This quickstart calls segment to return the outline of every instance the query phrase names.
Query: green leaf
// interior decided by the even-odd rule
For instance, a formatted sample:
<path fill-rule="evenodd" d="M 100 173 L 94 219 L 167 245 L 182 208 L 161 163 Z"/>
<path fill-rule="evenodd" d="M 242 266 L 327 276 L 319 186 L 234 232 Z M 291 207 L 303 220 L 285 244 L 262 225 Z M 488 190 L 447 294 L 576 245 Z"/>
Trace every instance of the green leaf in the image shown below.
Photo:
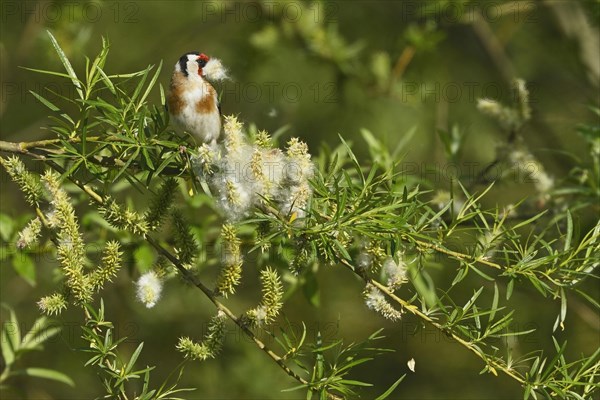
<path fill-rule="evenodd" d="M 4 241 L 9 242 L 12 237 L 14 229 L 15 224 L 13 219 L 9 216 L 3 213 L 0 213 L 0 236 Z"/>
<path fill-rule="evenodd" d="M 133 106 L 141 92 L 142 89 L 147 78 L 149 73 L 153 67 L 152 65 L 148 65 L 146 69 L 144 70 L 138 83 L 133 93 L 130 98 L 130 103 L 126 106 L 125 110 L 126 112 Z"/>
<path fill-rule="evenodd" d="M 506 290 L 506 298 L 507 302 L 511 297 L 514 289 L 514 284 L 515 280 L 513 279 L 512 279 L 508 282 Z"/>
<path fill-rule="evenodd" d="M 51 380 L 63 383 L 73 387 L 76 385 L 71 378 L 65 374 L 55 370 L 42 368 L 28 368 L 24 370 L 24 374 L 29 376 Z"/>
<path fill-rule="evenodd" d="M 31 90 L 29 90 L 30 93 L 44 105 L 50 109 L 51 111 L 56 112 L 60 111 L 60 109 L 55 105 L 45 98 L 39 94 Z"/>
<path fill-rule="evenodd" d="M 138 108 L 135 110 L 139 109 L 144 102 L 147 97 L 154 86 L 158 78 L 162 68 L 162 60 L 161 60 L 156 70 L 154 75 L 148 85 L 145 91 L 141 97 L 138 102 Z"/>
<path fill-rule="evenodd" d="M 469 268 L 471 269 L 480 276 L 484 279 L 490 282 L 494 282 L 495 280 L 494 278 L 487 274 L 482 271 L 473 264 L 468 264 Z"/>
<path fill-rule="evenodd" d="M 362 174 L 362 170 L 361 166 L 353 152 L 350 145 L 345 141 L 341 135 L 338 135 L 346 150 L 347 154 L 354 165 L 356 169 L 357 173 L 358 172 L 362 182 L 364 183 L 365 181 L 364 175 Z"/>
<path fill-rule="evenodd" d="M 58 55 L 66 70 L 68 75 L 76 89 L 81 99 L 84 99 L 84 95 L 83 95 L 81 83 L 77 77 L 73 68 L 69 61 L 64 52 L 50 31 L 46 31 Z"/>
<path fill-rule="evenodd" d="M 57 326 L 49 326 L 49 320 L 46 316 L 42 316 L 35 321 L 30 329 L 23 338 L 21 345 L 21 349 L 40 349 L 42 343 L 48 340 L 57 334 L 61 331 L 61 327 Z"/>
<path fill-rule="evenodd" d="M 409 270 L 411 278 L 410 280 L 413 285 L 427 306 L 432 307 L 436 305 L 437 300 L 437 296 L 435 292 L 435 286 L 432 280 L 425 270 L 419 271 L 419 268 L 413 263 L 409 265 Z"/>
<path fill-rule="evenodd" d="M 529 224 L 540 218 L 547 213 L 547 210 L 545 210 L 541 212 L 528 219 L 517 224 L 512 227 L 512 230 L 516 230 L 521 227 Z"/>
<path fill-rule="evenodd" d="M 20 68 L 28 71 L 40 73 L 44 74 L 57 76 L 71 79 L 71 76 L 67 74 L 53 71 L 44 70 L 27 67 L 20 67 Z"/>
<path fill-rule="evenodd" d="M 387 153 L 387 149 L 369 130 L 362 128 L 360 131 L 363 138 L 367 144 L 371 157 L 375 163 L 378 163 L 385 166 L 387 168 L 388 166 L 386 162 L 390 155 Z"/>
<path fill-rule="evenodd" d="M 163 160 L 157 169 L 156 168 L 155 174 L 158 175 L 162 172 L 163 169 L 167 167 L 170 163 L 176 159 L 177 155 L 177 154 L 173 152 L 169 152 L 167 157 Z"/>
<path fill-rule="evenodd" d="M 114 178 L 112 178 L 113 182 L 116 182 L 120 176 L 126 172 L 130 172 L 128 170 L 129 166 L 138 156 L 140 152 L 140 147 L 137 147 L 133 153 L 124 164 L 122 168 L 119 171 Z"/>
<path fill-rule="evenodd" d="M 494 295 L 488 321 L 489 321 L 490 324 L 494 319 L 496 313 L 498 309 L 499 293 L 498 287 L 496 283 L 494 283 Z"/>
<path fill-rule="evenodd" d="M 576 292 L 583 297 L 588 301 L 596 308 L 597 312 L 600 311 L 600 303 L 595 299 L 591 296 L 583 291 L 579 289 L 575 289 Z"/>
<path fill-rule="evenodd" d="M 159 83 L 160 94 L 161 104 L 163 106 L 167 105 L 166 104 L 166 99 L 164 89 L 162 85 L 162 84 Z"/>
<path fill-rule="evenodd" d="M 3 308 L 7 309 L 9 313 L 9 321 L 3 323 L 0 339 L 0 349 L 2 350 L 2 354 L 7 365 L 11 365 L 16 359 L 15 354 L 19 349 L 21 340 L 19 325 L 16 315 L 12 309 L 3 304 Z"/>
<path fill-rule="evenodd" d="M 512 322 L 512 314 L 514 313 L 514 309 L 507 314 L 505 315 L 499 320 L 494 324 L 488 328 L 485 334 L 489 336 L 493 335 L 502 330 L 508 327 Z"/>
<path fill-rule="evenodd" d="M 473 312 L 472 314 L 475 321 L 476 327 L 479 332 L 481 329 L 481 323 L 479 311 L 476 305 L 473 305 Z"/>
<path fill-rule="evenodd" d="M 396 388 L 402 381 L 406 376 L 407 375 L 403 375 L 394 383 L 383 393 L 374 400 L 383 400 L 390 396 Z"/>
<path fill-rule="evenodd" d="M 139 76 L 144 74 L 146 70 L 142 70 L 131 73 L 123 74 L 117 74 L 109 75 L 108 77 L 112 79 L 113 78 L 123 79 L 127 79 Z"/>
<path fill-rule="evenodd" d="M 138 345 L 138 346 L 132 355 L 127 365 L 125 372 L 125 374 L 129 374 L 130 372 L 134 366 L 137 359 L 143 348 L 144 343 L 143 342 Z"/>
<path fill-rule="evenodd" d="M 282 389 L 281 392 L 289 392 L 298 390 L 306 388 L 307 386 L 306 384 L 303 384 L 295 386 L 288 388 Z M 310 399 L 312 397 L 306 397 Z M 308 393 L 310 394 L 310 390 Z"/>
<path fill-rule="evenodd" d="M 143 156 L 146 163 L 150 170 L 154 170 L 155 168 L 150 155 L 148 151 L 144 146 L 141 150 Z"/>
<path fill-rule="evenodd" d="M 318 284 L 316 277 L 314 273 L 308 273 L 305 277 L 305 281 L 303 287 L 302 285 L 304 295 L 311 305 L 315 307 L 320 307 L 320 292 Z"/>
<path fill-rule="evenodd" d="M 94 106 L 97 110 L 101 112 L 105 115 L 107 115 L 106 113 L 110 112 L 114 115 L 116 115 L 120 113 L 119 109 L 117 108 L 113 105 L 100 98 L 96 99 L 98 100 L 91 100 L 89 99 L 84 101 L 85 104 L 88 104 Z"/>
<path fill-rule="evenodd" d="M 343 365 L 337 370 L 337 374 L 341 375 L 341 373 L 351 369 L 356 366 L 372 360 L 374 359 L 372 358 L 362 358 L 355 360 Z"/>
<path fill-rule="evenodd" d="M 467 313 L 475 303 L 478 298 L 481 294 L 483 290 L 483 287 L 481 287 L 476 291 L 475 291 L 473 295 L 462 308 L 464 313 Z"/>
<path fill-rule="evenodd" d="M 114 96 L 117 93 L 115 88 L 110 78 L 103 70 L 103 69 L 98 66 L 98 71 L 100 74 L 106 86 L 111 92 Z"/>
<path fill-rule="evenodd" d="M 555 371 L 560 367 L 554 367 L 557 363 L 562 357 L 566 348 L 567 343 L 566 341 L 561 345 L 559 345 L 555 337 L 552 337 L 553 342 L 557 353 L 550 362 L 546 365 L 547 358 L 539 369 L 541 370 L 545 367 L 545 368 L 540 377 L 540 381 L 544 381 Z"/>
<path fill-rule="evenodd" d="M 335 246 L 341 254 L 343 258 L 347 260 L 351 260 L 351 257 L 347 250 L 345 246 L 336 239 L 333 239 L 332 241 L 335 245 Z"/>
<path fill-rule="evenodd" d="M 399 155 L 402 150 L 406 148 L 408 144 L 412 139 L 417 131 L 417 127 L 416 125 L 410 128 L 407 132 L 403 134 L 398 143 L 392 154 L 393 158 L 397 160 Z"/>
<path fill-rule="evenodd" d="M 19 253 L 14 256 L 12 260 L 13 262 L 13 267 L 18 274 L 24 279 L 32 286 L 36 286 L 36 276 L 35 265 L 29 256 L 23 253 Z"/>
<path fill-rule="evenodd" d="M 342 384 L 355 386 L 359 386 L 368 387 L 373 386 L 372 384 L 360 381 L 354 380 L 349 380 L 343 379 L 338 382 L 340 384 Z"/>
<path fill-rule="evenodd" d="M 564 330 L 564 321 L 566 320 L 567 310 L 567 297 L 564 288 L 561 287 L 560 290 L 561 305 L 560 312 L 560 322 L 561 330 Z"/>
<path fill-rule="evenodd" d="M 573 221 L 571 213 L 567 208 L 567 233 L 565 237 L 564 250 L 566 253 L 570 248 L 573 235 Z"/>
<path fill-rule="evenodd" d="M 12 347 L 8 338 L 8 335 L 5 330 L 6 328 L 2 330 L 0 337 L 1 342 L 0 343 L 0 348 L 2 352 L 2 356 L 6 365 L 9 366 L 13 364 L 16 358 L 14 349 Z"/>

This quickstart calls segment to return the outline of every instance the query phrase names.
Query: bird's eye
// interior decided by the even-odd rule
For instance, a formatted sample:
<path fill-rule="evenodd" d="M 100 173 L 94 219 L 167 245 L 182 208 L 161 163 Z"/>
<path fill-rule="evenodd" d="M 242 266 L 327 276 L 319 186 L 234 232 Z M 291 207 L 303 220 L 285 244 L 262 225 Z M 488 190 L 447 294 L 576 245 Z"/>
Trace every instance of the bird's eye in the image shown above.
<path fill-rule="evenodd" d="M 200 68 L 202 68 L 206 65 L 209 60 L 209 58 L 206 54 L 202 53 L 200 53 L 197 58 L 197 60 L 196 60 L 199 65 Z"/>

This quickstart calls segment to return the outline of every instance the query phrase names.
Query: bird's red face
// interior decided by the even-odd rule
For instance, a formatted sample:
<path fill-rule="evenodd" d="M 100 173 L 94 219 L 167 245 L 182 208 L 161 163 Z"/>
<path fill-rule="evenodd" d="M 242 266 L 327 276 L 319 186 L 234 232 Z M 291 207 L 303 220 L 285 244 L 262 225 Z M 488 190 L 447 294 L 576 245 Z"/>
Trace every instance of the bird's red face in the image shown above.
<path fill-rule="evenodd" d="M 196 60 L 198 64 L 198 72 L 199 76 L 202 76 L 203 74 L 202 68 L 203 70 L 203 68 L 207 63 L 210 59 L 206 54 L 202 53 L 200 54 L 199 54 Z"/>

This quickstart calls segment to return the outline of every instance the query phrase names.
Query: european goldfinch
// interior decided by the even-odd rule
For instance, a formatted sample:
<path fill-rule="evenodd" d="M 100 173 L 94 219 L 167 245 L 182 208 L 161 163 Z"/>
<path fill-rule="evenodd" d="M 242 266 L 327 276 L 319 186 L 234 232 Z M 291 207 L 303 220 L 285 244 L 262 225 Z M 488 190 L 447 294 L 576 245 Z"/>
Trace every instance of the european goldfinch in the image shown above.
<path fill-rule="evenodd" d="M 227 72 L 218 59 L 210 58 L 203 53 L 195 52 L 188 52 L 180 57 L 174 68 L 167 99 L 167 107 L 171 118 L 186 131 L 190 133 L 202 143 L 211 143 L 216 141 L 220 135 L 221 129 L 221 117 L 219 101 L 217 93 L 210 81 L 219 81 L 227 78 Z"/>

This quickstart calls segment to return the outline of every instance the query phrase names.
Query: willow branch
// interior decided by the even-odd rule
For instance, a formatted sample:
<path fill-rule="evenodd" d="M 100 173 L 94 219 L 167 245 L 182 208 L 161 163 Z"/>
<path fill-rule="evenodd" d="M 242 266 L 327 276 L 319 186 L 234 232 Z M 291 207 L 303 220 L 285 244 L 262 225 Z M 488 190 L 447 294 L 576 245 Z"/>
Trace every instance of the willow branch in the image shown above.
<path fill-rule="evenodd" d="M 247 336 L 253 340 L 255 344 L 269 356 L 273 361 L 277 363 L 284 372 L 302 384 L 308 384 L 308 382 L 293 371 L 286 365 L 282 357 L 271 350 L 261 341 L 254 334 L 242 320 L 234 315 L 227 307 L 216 298 L 211 290 L 200 281 L 193 276 L 189 272 L 176 257 L 159 244 L 156 240 L 148 236 L 144 236 L 145 240 L 174 265 L 182 276 L 191 283 L 203 292 L 215 306 L 219 310 L 221 311 L 243 331 Z"/>
<path fill-rule="evenodd" d="M 65 154 L 64 150 L 60 149 L 58 146 L 65 142 L 73 144 L 81 143 L 81 138 L 54 139 L 26 142 L 14 142 L 0 141 L 0 151 L 25 155 L 32 156 L 39 159 L 51 158 Z M 117 157 L 111 156 L 103 156 L 96 154 L 90 154 L 87 158 L 88 161 L 100 166 L 108 168 L 121 168 L 126 164 Z M 179 176 L 184 172 L 179 168 L 167 167 L 161 171 L 161 175 L 174 176 Z M 96 136 L 91 137 L 87 137 L 85 141 L 101 144 L 107 144 L 107 141 L 111 140 L 110 137 L 102 139 Z M 143 169 L 141 165 L 135 161 L 129 164 L 129 168 L 134 171 L 142 171 Z"/>
<path fill-rule="evenodd" d="M 294 379 L 303 384 L 308 384 L 308 382 L 293 371 L 286 365 L 281 357 L 271 350 L 260 340 L 256 336 L 251 330 L 222 303 L 216 297 L 210 289 L 200 281 L 191 275 L 175 255 L 173 255 L 153 238 L 147 235 L 143 235 L 143 238 L 156 250 L 173 264 L 182 276 L 200 290 L 214 304 L 216 308 L 224 313 L 232 321 L 264 352 L 287 374 Z M 70 178 L 69 179 L 92 198 L 99 205 L 105 205 L 105 199 L 88 186 L 83 184 L 76 179 Z M 66 172 L 61 167 L 55 164 L 51 166 L 62 173 Z"/>
<path fill-rule="evenodd" d="M 500 42 L 492 30 L 489 24 L 478 10 L 473 14 L 472 26 L 476 34 L 492 59 L 497 68 L 506 82 L 510 82 L 515 75 L 515 69 L 510 59 L 505 52 L 503 44 Z"/>
<path fill-rule="evenodd" d="M 346 260 L 340 262 L 350 271 L 361 278 L 364 282 L 372 285 L 376 287 L 404 309 L 453 339 L 455 341 L 463 346 L 483 360 L 493 373 L 496 375 L 495 370 L 499 370 L 520 383 L 524 384 L 525 380 L 520 374 L 507 366 L 487 357 L 475 344 L 464 339 L 452 331 L 446 328 L 424 313 L 416 306 L 406 301 L 399 297 L 391 291 L 384 285 L 377 281 L 360 273 L 355 267 Z"/>
<path fill-rule="evenodd" d="M 507 366 L 487 356 L 476 344 L 464 339 L 423 312 L 416 306 L 400 298 L 377 281 L 361 273 L 346 260 L 341 260 L 343 265 L 366 282 L 376 287 L 397 304 L 426 323 L 447 335 L 483 360 L 494 374 L 497 369 L 523 385 L 526 381 L 519 373 Z M 195 286 L 220 310 L 233 322 L 288 375 L 302 384 L 309 383 L 293 371 L 286 365 L 283 358 L 271 350 L 261 341 L 254 334 L 245 323 L 233 314 L 225 305 L 221 303 L 211 290 L 189 272 L 175 256 L 150 236 L 143 235 L 144 239 L 162 255 L 170 261 L 184 278 Z M 38 150 L 46 146 L 56 144 L 56 141 L 48 141 L 24 143 L 13 143 L 0 141 L 0 151 L 17 153 L 41 160 L 60 173 L 64 173 L 65 169 L 52 160 L 47 159 L 45 155 L 39 154 L 31 149 Z M 463 262 L 477 263 L 499 271 L 505 270 L 506 267 L 482 257 L 475 257 L 471 255 L 447 249 L 442 246 L 408 237 L 418 248 L 431 250 Z M 105 205 L 105 199 L 88 186 L 70 175 L 69 179 L 99 205 Z M 271 206 L 264 204 L 258 208 L 265 214 L 275 216 L 281 223 L 286 224 L 288 220 Z M 329 398 L 336 398 L 334 394 L 329 394 Z"/>
<path fill-rule="evenodd" d="M 70 143 L 80 143 L 81 139 L 76 137 L 67 140 L 57 139 L 51 139 L 27 142 L 14 142 L 0 141 L 0 150 L 5 151 L 22 154 L 28 154 L 31 152 L 37 153 L 38 152 L 52 152 L 51 149 L 55 146 L 57 146 L 66 141 Z M 95 136 L 93 137 L 87 137 L 86 140 L 90 142 L 97 142 L 100 138 Z"/>
<path fill-rule="evenodd" d="M 489 358 L 474 344 L 464 339 L 452 331 L 446 328 L 437 322 L 414 305 L 402 299 L 389 290 L 386 286 L 362 273 L 346 260 L 342 259 L 341 262 L 345 267 L 364 281 L 375 286 L 404 309 L 453 339 L 483 360 L 493 373 L 497 375 L 494 371 L 499 370 L 518 382 L 524 385 L 525 379 L 517 372 L 499 362 Z M 462 261 L 471 262 L 478 262 L 492 268 L 499 270 L 504 268 L 500 265 L 482 258 L 475 258 L 469 255 L 449 250 L 437 245 L 417 240 L 413 242 L 420 247 L 436 251 Z M 261 211 L 271 214 L 281 220 L 283 220 L 279 212 L 271 207 L 267 206 L 262 206 Z"/>
<path fill-rule="evenodd" d="M 176 256 L 171 253 L 149 235 L 142 235 L 144 239 L 158 252 L 170 261 L 177 269 L 182 276 L 196 287 L 214 304 L 217 309 L 221 311 L 233 322 L 240 328 L 245 335 L 252 339 L 252 341 L 288 375 L 300 383 L 306 385 L 310 383 L 293 371 L 285 364 L 284 359 L 269 348 L 256 336 L 240 318 L 236 317 L 234 313 L 216 298 L 212 291 L 200 281 L 190 274 Z M 65 169 L 52 160 L 48 160 L 45 156 L 29 151 L 18 144 L 0 141 L 0 151 L 4 151 L 22 154 L 43 161 L 58 172 L 62 174 L 66 173 Z M 106 200 L 99 194 L 94 191 L 90 186 L 85 184 L 70 175 L 68 179 L 77 186 L 84 192 L 96 203 L 101 206 L 106 205 Z M 339 398 L 332 393 L 328 393 L 328 398 L 333 399 Z M 36 210 L 38 215 L 45 219 L 43 214 L 40 209 Z"/>
<path fill-rule="evenodd" d="M 28 142 L 16 142 L 0 141 L 0 152 L 2 152 L 25 155 L 41 160 L 45 160 L 64 153 L 58 149 L 53 147 L 61 143 L 61 139 L 51 139 Z M 86 161 L 102 167 L 119 169 L 124 166 L 124 162 L 117 157 L 111 156 L 90 155 Z M 467 255 L 448 251 L 441 247 L 432 245 L 424 242 L 415 242 L 424 247 L 428 247 L 440 252 L 448 254 L 456 258 L 466 259 L 471 257 Z M 161 175 L 175 177 L 180 176 L 185 173 L 184 169 L 175 166 L 171 167 L 167 167 L 161 170 Z M 278 214 L 278 211 L 267 205 L 265 205 L 260 207 L 263 212 L 277 216 L 282 221 L 287 221 L 284 217 Z M 507 216 L 507 220 L 525 220 L 533 217 L 533 214 L 516 214 Z M 135 160 L 129 164 L 129 168 L 132 172 L 136 172 L 144 170 Z M 100 141 L 98 137 L 88 137 L 87 142 L 106 143 L 107 139 Z M 73 138 L 66 141 L 70 143 L 79 143 L 82 141 L 78 138 Z M 498 265 L 492 265 L 484 260 L 479 262 L 498 269 Z"/>
<path fill-rule="evenodd" d="M 436 244 L 426 242 L 418 240 L 412 240 L 419 248 L 432 250 L 439 253 L 444 254 L 450 257 L 460 261 L 467 262 L 473 262 L 478 263 L 497 270 L 504 270 L 506 267 L 494 262 L 487 260 L 484 256 L 476 257 L 466 254 L 450 250 Z"/>

